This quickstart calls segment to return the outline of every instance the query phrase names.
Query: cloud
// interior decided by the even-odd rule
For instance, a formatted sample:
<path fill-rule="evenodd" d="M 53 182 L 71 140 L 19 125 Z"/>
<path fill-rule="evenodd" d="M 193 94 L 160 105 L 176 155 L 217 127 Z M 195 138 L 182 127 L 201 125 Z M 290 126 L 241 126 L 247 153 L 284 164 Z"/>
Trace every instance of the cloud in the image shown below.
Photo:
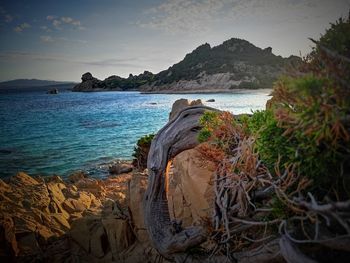
<path fill-rule="evenodd" d="M 167 33 L 174 34 L 184 33 L 197 34 L 212 32 L 217 29 L 221 29 L 230 25 L 234 28 L 237 21 L 245 21 L 245 23 L 259 23 L 259 21 L 269 21 L 273 24 L 277 25 L 284 22 L 293 23 L 300 23 L 317 15 L 321 17 L 326 15 L 328 10 L 336 10 L 340 5 L 344 6 L 346 1 L 349 6 L 349 0 L 336 1 L 322 0 L 307 0 L 303 1 L 299 0 L 165 0 L 164 2 L 145 11 L 145 17 L 136 23 L 140 27 L 163 31 Z"/>
<path fill-rule="evenodd" d="M 52 32 L 52 31 L 48 26 L 40 26 L 40 30 L 41 29 L 44 31 L 50 33 L 48 32 Z"/>
<path fill-rule="evenodd" d="M 40 36 L 40 40 L 43 42 L 49 43 L 54 41 L 52 37 L 50 36 L 44 35 L 46 36 Z"/>
<path fill-rule="evenodd" d="M 70 17 L 61 17 L 61 20 L 65 23 L 69 24 L 73 22 L 74 20 Z"/>
<path fill-rule="evenodd" d="M 19 33 L 25 30 L 26 29 L 30 28 L 31 26 L 31 25 L 25 22 L 26 23 L 23 23 L 19 25 L 14 28 L 14 31 Z"/>
<path fill-rule="evenodd" d="M 71 39 L 63 37 L 54 37 L 47 35 L 41 35 L 40 38 L 41 42 L 48 43 L 57 43 L 61 42 L 66 43 L 71 43 L 86 44 L 87 42 L 88 41 L 77 39 Z"/>
<path fill-rule="evenodd" d="M 54 19 L 52 22 L 52 24 L 56 29 L 60 30 L 63 29 L 59 26 L 63 23 L 59 20 Z"/>
<path fill-rule="evenodd" d="M 49 15 L 45 18 L 50 21 L 55 19 L 56 17 L 57 16 Z"/>
<path fill-rule="evenodd" d="M 64 16 L 60 17 L 52 15 L 49 15 L 45 18 L 49 21 L 50 21 L 53 27 L 58 30 L 62 30 L 64 28 L 61 26 L 66 25 L 70 26 L 75 29 L 84 30 L 85 28 L 84 26 L 83 28 L 81 21 L 74 19 L 71 17 Z"/>
<path fill-rule="evenodd" d="M 138 24 L 142 27 L 146 27 L 154 29 L 160 29 L 170 33 L 189 32 L 198 33 L 208 31 L 208 23 L 214 23 L 220 17 L 220 13 L 223 9 L 225 4 L 228 0 L 204 0 L 200 1 L 196 0 L 167 0 L 167 1 L 146 11 L 146 14 L 151 18 L 147 21 L 141 22 Z"/>

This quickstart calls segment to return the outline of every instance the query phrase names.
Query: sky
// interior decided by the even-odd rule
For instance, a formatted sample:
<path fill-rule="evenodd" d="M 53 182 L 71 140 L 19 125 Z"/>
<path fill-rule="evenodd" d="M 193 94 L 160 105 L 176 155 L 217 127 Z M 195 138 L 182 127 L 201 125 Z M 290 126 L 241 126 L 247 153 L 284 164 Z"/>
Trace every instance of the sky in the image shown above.
<path fill-rule="evenodd" d="M 22 78 L 33 78 L 66 81 L 80 81 L 82 73 L 89 72 L 101 80 L 111 75 L 127 76 L 131 73 L 138 74 L 146 70 L 156 73 L 167 68 L 183 59 L 185 55 L 200 45 L 206 43 L 215 46 L 233 37 L 247 40 L 260 48 L 272 47 L 272 53 L 286 57 L 293 55 L 306 55 L 311 49 L 312 44 L 307 38 L 318 39 L 331 22 L 335 22 L 340 16 L 347 17 L 350 9 L 350 0 L 185 0 L 33 0 L 0 0 L 0 81 Z"/>

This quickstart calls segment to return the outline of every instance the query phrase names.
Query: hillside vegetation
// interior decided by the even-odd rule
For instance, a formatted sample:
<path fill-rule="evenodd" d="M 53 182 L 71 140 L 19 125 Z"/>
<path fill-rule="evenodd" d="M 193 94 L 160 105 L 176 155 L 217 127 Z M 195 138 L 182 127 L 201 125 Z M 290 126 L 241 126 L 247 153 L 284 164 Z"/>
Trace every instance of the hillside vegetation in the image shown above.
<path fill-rule="evenodd" d="M 140 90 L 146 92 L 194 92 L 205 91 L 203 92 L 230 91 L 233 89 L 242 88 L 254 89 L 261 88 L 270 88 L 272 84 L 288 65 L 300 63 L 300 58 L 295 56 L 284 58 L 274 55 L 271 48 L 261 49 L 247 41 L 241 39 L 233 38 L 217 46 L 213 47 L 206 43 L 200 46 L 190 53 L 186 55 L 182 61 L 157 74 L 153 74 L 147 71 L 139 75 L 131 75 L 127 78 L 123 78 L 118 76 L 111 76 L 102 81 L 92 77 L 91 73 L 85 73 L 82 78 L 82 83 L 75 86 L 73 90 L 78 91 L 119 90 L 121 91 L 132 90 Z"/>
<path fill-rule="evenodd" d="M 217 164 L 215 185 L 215 229 L 212 239 L 218 246 L 217 254 L 221 253 L 239 260 L 245 257 L 251 257 L 258 261 L 265 259 L 269 252 L 263 251 L 268 244 L 272 247 L 274 240 L 278 240 L 281 253 L 288 262 L 308 262 L 312 259 L 318 262 L 345 262 L 349 254 L 350 220 L 350 18 L 340 19 L 333 24 L 318 41 L 310 39 L 315 45 L 313 51 L 303 59 L 303 63 L 295 69 L 291 69 L 274 84 L 272 98 L 267 104 L 266 110 L 253 112 L 253 115 L 234 116 L 228 112 L 220 113 L 207 112 L 201 119 L 203 127 L 198 138 L 202 143 L 201 151 Z"/>

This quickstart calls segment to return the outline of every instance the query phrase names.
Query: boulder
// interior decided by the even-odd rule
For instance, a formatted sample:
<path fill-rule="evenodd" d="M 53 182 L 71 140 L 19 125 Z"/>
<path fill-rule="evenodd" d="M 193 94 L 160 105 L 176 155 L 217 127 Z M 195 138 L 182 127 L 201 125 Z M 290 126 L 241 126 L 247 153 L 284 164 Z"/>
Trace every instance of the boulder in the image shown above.
<path fill-rule="evenodd" d="M 215 102 L 215 99 L 210 99 L 205 102 Z"/>
<path fill-rule="evenodd" d="M 168 194 L 170 215 L 175 219 L 183 219 L 183 226 L 188 226 L 202 219 L 200 218 L 211 217 L 214 194 L 212 185 L 214 176 L 215 167 L 214 163 L 207 159 L 195 148 L 181 153 L 174 158 L 173 165 L 173 173 L 169 173 L 169 190 Z"/>
<path fill-rule="evenodd" d="M 132 172 L 133 168 L 134 167 L 130 164 L 126 163 L 118 163 L 111 165 L 109 168 L 109 173 L 112 174 L 116 175 L 126 173 Z"/>
<path fill-rule="evenodd" d="M 58 94 L 59 93 L 58 89 L 54 88 L 55 89 L 51 89 L 47 91 L 47 94 Z"/>
<path fill-rule="evenodd" d="M 199 105 L 203 105 L 202 101 L 200 99 L 191 101 L 187 99 L 179 99 L 175 101 L 172 106 L 172 109 L 169 116 L 169 121 L 170 121 L 181 111 L 185 108 L 192 106 Z"/>
<path fill-rule="evenodd" d="M 129 200 L 129 204 L 128 204 L 131 214 L 133 220 L 134 228 L 134 232 L 136 233 L 138 240 L 144 242 L 148 240 L 148 235 L 145 229 L 143 211 L 143 200 L 145 191 L 146 191 L 148 179 L 144 174 L 135 174 L 130 181 L 128 194 Z"/>

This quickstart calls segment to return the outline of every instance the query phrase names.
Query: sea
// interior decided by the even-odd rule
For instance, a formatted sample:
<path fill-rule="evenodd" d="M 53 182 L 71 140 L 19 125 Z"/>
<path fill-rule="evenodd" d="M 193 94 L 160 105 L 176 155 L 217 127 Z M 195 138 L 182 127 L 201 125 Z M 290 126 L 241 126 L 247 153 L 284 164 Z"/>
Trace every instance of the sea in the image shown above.
<path fill-rule="evenodd" d="M 248 113 L 265 108 L 266 101 L 270 98 L 270 90 L 257 90 L 239 91 L 228 94 L 144 94 L 138 92 L 102 92 L 82 93 L 63 91 L 56 95 L 48 94 L 42 90 L 32 90 L 4 92 L 0 90 L 0 178 L 8 177 L 22 171 L 32 175 L 46 176 L 51 175 L 58 175 L 65 177 L 76 171 L 84 171 L 94 177 L 104 177 L 108 175 L 108 164 L 117 159 L 126 160 L 131 160 L 133 151 L 137 141 L 142 136 L 156 132 L 167 123 L 171 107 L 175 100 L 182 98 L 192 100 L 201 99 L 206 105 L 237 114 Z M 216 102 L 205 102 L 213 98 Z"/>

